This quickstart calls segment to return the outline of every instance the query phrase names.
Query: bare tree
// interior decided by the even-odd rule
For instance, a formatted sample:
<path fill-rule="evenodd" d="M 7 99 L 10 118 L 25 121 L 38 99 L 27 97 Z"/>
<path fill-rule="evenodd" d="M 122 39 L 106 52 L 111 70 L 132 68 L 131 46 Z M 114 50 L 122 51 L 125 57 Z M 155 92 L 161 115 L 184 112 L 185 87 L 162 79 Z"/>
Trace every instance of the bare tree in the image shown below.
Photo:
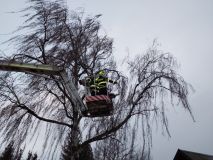
<path fill-rule="evenodd" d="M 13 142 L 9 143 L 9 144 L 5 149 L 1 155 L 0 158 L 0 160 L 13 160 L 14 159 L 14 155 L 13 151 L 14 153 Z"/>
<path fill-rule="evenodd" d="M 8 145 L 1 154 L 0 156 L 0 160 L 21 160 L 23 152 L 23 150 L 21 149 L 17 152 L 15 154 L 14 145 L 13 147 L 14 143 L 15 142 L 10 142 Z"/>
<path fill-rule="evenodd" d="M 72 138 L 69 136 L 73 136 L 70 134 L 69 133 L 66 139 L 62 150 L 62 154 L 61 159 L 64 160 L 70 160 L 70 156 L 71 157 L 73 153 L 72 148 L 72 140 L 71 142 Z M 90 145 L 90 144 L 86 145 L 85 147 L 81 148 L 81 151 L 79 153 L 79 158 L 77 159 L 81 160 L 85 160 L 85 157 L 88 160 L 94 160 L 93 155 L 92 149 Z"/>
<path fill-rule="evenodd" d="M 192 115 L 188 99 L 188 85 L 180 75 L 176 73 L 177 65 L 176 61 L 171 54 L 159 51 L 155 42 L 144 54 L 136 56 L 136 58 L 127 61 L 129 74 L 125 75 L 116 70 L 116 63 L 113 59 L 112 51 L 113 45 L 113 40 L 106 35 L 100 34 L 101 25 L 98 19 L 100 15 L 92 17 L 85 17 L 83 12 L 73 12 L 69 13 L 65 5 L 60 0 L 53 2 L 41 0 L 29 0 L 29 7 L 24 10 L 26 19 L 25 25 L 20 27 L 17 32 L 22 34 L 16 36 L 8 41 L 16 45 L 17 52 L 9 57 L 2 57 L 3 60 L 7 60 L 24 63 L 48 64 L 63 67 L 66 71 L 70 78 L 79 89 L 78 80 L 86 76 L 91 75 L 99 69 L 107 68 L 112 71 L 111 78 L 116 80 L 120 83 L 114 88 L 119 94 L 114 101 L 114 112 L 112 116 L 96 118 L 86 118 L 81 116 L 64 86 L 60 81 L 60 76 L 41 76 L 9 72 L 2 72 L 0 79 L 0 124 L 3 129 L 1 132 L 4 137 L 4 143 L 16 139 L 14 147 L 17 149 L 27 141 L 36 142 L 41 131 L 43 131 L 45 135 L 43 148 L 44 152 L 43 157 L 53 158 L 60 149 L 68 134 L 69 133 L 71 147 L 70 148 L 72 155 L 71 159 L 79 159 L 79 154 L 84 148 L 93 143 L 94 144 L 94 157 L 106 159 L 127 159 L 133 157 L 137 157 L 137 159 L 143 159 L 146 147 L 149 152 L 151 145 L 151 134 L 152 129 L 150 121 L 154 119 L 158 125 L 160 123 L 169 135 L 168 122 L 165 112 L 167 101 L 181 103 L 184 108 Z M 136 139 L 139 137 L 144 140 L 139 145 Z M 140 152 L 135 153 L 136 147 Z"/>

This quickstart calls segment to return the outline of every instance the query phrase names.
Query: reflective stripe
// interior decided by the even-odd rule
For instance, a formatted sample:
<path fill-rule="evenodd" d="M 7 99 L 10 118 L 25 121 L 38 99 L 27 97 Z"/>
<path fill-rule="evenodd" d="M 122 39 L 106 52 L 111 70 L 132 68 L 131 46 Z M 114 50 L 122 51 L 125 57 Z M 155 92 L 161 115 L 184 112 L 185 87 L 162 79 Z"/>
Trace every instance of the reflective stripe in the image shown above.
<path fill-rule="evenodd" d="M 95 80 L 95 82 L 108 81 L 108 78 L 106 77 L 100 76 L 102 77 L 97 77 Z"/>
<path fill-rule="evenodd" d="M 107 82 L 106 81 L 98 83 L 99 85 L 103 84 L 107 84 Z"/>
<path fill-rule="evenodd" d="M 107 86 L 108 80 L 110 80 L 106 77 L 101 76 L 94 79 L 96 80 L 92 81 L 91 80 L 90 86 L 91 90 L 96 90 L 97 91 L 103 88 L 106 88 Z"/>
<path fill-rule="evenodd" d="M 98 86 L 95 85 L 90 85 L 90 88 L 94 88 Z"/>
<path fill-rule="evenodd" d="M 99 90 L 100 88 L 100 87 L 95 85 L 91 85 L 90 88 L 92 90 Z"/>
<path fill-rule="evenodd" d="M 107 83 L 108 82 L 100 82 L 98 85 L 98 87 L 106 87 Z"/>

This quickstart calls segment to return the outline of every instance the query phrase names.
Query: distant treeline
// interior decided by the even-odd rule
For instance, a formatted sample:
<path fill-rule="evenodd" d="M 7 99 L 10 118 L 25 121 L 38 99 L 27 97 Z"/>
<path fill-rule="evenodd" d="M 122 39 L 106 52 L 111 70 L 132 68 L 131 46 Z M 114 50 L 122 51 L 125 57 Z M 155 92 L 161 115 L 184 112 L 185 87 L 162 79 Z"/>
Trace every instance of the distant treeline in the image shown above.
<path fill-rule="evenodd" d="M 14 149 L 14 145 L 13 147 L 14 143 L 12 141 L 5 149 L 0 156 L 0 160 L 24 160 L 23 156 L 22 158 L 23 154 L 23 150 L 21 148 L 21 150 L 17 152 Z M 28 152 L 28 158 L 27 156 L 26 160 L 38 160 L 37 155 L 36 153 L 33 154 L 32 152 Z"/>

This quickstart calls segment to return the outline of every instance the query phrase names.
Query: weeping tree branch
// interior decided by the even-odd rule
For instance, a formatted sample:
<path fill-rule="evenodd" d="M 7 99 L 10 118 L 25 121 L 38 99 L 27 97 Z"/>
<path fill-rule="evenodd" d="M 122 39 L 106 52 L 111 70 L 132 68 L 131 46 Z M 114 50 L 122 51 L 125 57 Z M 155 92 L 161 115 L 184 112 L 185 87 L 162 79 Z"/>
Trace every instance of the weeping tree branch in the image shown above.
<path fill-rule="evenodd" d="M 72 153 L 69 155 L 78 157 L 85 147 L 94 142 L 102 147 L 100 151 L 97 159 L 101 159 L 105 152 L 110 153 L 108 145 L 117 143 L 116 139 L 120 140 L 117 150 L 120 158 L 133 159 L 132 157 L 136 144 L 136 133 L 140 134 L 138 125 L 143 123 L 143 137 L 147 136 L 151 136 L 151 129 L 149 121 L 155 112 L 157 118 L 162 118 L 159 122 L 167 128 L 168 125 L 164 109 L 164 104 L 157 104 L 157 100 L 164 102 L 164 94 L 169 93 L 180 101 L 185 109 L 192 115 L 191 109 L 188 100 L 188 84 L 176 73 L 176 60 L 171 54 L 162 52 L 154 45 L 149 48 L 143 55 L 136 56 L 135 59 L 127 61 L 128 66 L 129 78 L 116 69 L 116 63 L 112 56 L 113 40 L 107 36 L 100 33 L 101 25 L 98 20 L 98 16 L 83 18 L 83 12 L 69 14 L 66 8 L 60 0 L 56 2 L 40 0 L 30 0 L 30 5 L 27 10 L 25 26 L 19 27 L 23 31 L 30 31 L 23 35 L 10 39 L 9 42 L 14 42 L 18 48 L 17 52 L 10 57 L 11 60 L 27 63 L 34 62 L 58 66 L 63 66 L 69 76 L 73 77 L 77 88 L 78 88 L 77 80 L 89 76 L 100 69 L 107 68 L 113 80 L 118 80 L 118 85 L 110 86 L 120 94 L 113 100 L 114 108 L 114 114 L 108 117 L 91 119 L 81 117 L 74 109 L 74 105 L 71 98 L 67 92 L 65 86 L 58 80 L 60 76 L 49 76 L 47 80 L 45 77 L 30 76 L 24 75 L 21 80 L 14 80 L 14 84 L 6 80 L 15 76 L 1 77 L 0 88 L 0 101 L 3 107 L 0 108 L 0 117 L 5 123 L 0 123 L 1 127 L 9 128 L 7 138 L 18 132 L 22 133 L 22 138 L 20 142 L 24 142 L 28 133 L 27 130 L 34 125 L 30 118 L 35 116 L 36 122 L 36 130 L 40 120 L 54 125 L 50 125 L 49 131 L 45 140 L 45 144 L 55 144 L 56 148 L 50 146 L 50 150 L 52 151 L 61 145 L 66 139 L 64 135 L 69 131 L 71 136 L 69 136 Z M 16 131 L 19 124 L 25 127 L 26 130 L 20 130 Z M 41 112 L 45 115 L 51 115 L 50 119 L 40 116 Z M 140 144 L 143 152 L 145 151 L 146 144 Z M 20 81 L 26 84 L 14 87 Z M 55 132 L 55 128 L 57 128 L 59 132 Z M 66 123 L 67 119 L 71 124 Z M 129 141 L 132 145 L 127 145 Z M 13 117 L 7 116 L 12 114 Z M 127 132 L 130 128 L 131 132 Z M 54 138 L 58 135 L 58 139 Z M 79 149 L 75 150 L 76 146 Z"/>
<path fill-rule="evenodd" d="M 18 105 L 14 105 L 14 107 L 20 107 L 22 109 L 26 110 L 27 112 L 28 113 L 38 119 L 42 121 L 51 123 L 61 125 L 66 126 L 70 128 L 72 128 L 72 125 L 66 123 L 53 120 L 42 117 L 37 114 L 32 110 L 30 108 L 23 104 L 16 104 Z"/>

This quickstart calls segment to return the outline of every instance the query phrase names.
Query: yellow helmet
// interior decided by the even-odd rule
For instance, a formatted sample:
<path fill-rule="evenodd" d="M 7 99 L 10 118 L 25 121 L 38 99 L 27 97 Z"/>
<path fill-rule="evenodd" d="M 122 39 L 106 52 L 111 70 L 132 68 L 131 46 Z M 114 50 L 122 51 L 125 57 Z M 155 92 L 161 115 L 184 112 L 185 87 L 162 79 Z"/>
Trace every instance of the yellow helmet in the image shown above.
<path fill-rule="evenodd" d="M 98 75 L 100 76 L 104 76 L 105 75 L 105 71 L 104 70 L 100 70 L 99 72 L 98 70 Z"/>

